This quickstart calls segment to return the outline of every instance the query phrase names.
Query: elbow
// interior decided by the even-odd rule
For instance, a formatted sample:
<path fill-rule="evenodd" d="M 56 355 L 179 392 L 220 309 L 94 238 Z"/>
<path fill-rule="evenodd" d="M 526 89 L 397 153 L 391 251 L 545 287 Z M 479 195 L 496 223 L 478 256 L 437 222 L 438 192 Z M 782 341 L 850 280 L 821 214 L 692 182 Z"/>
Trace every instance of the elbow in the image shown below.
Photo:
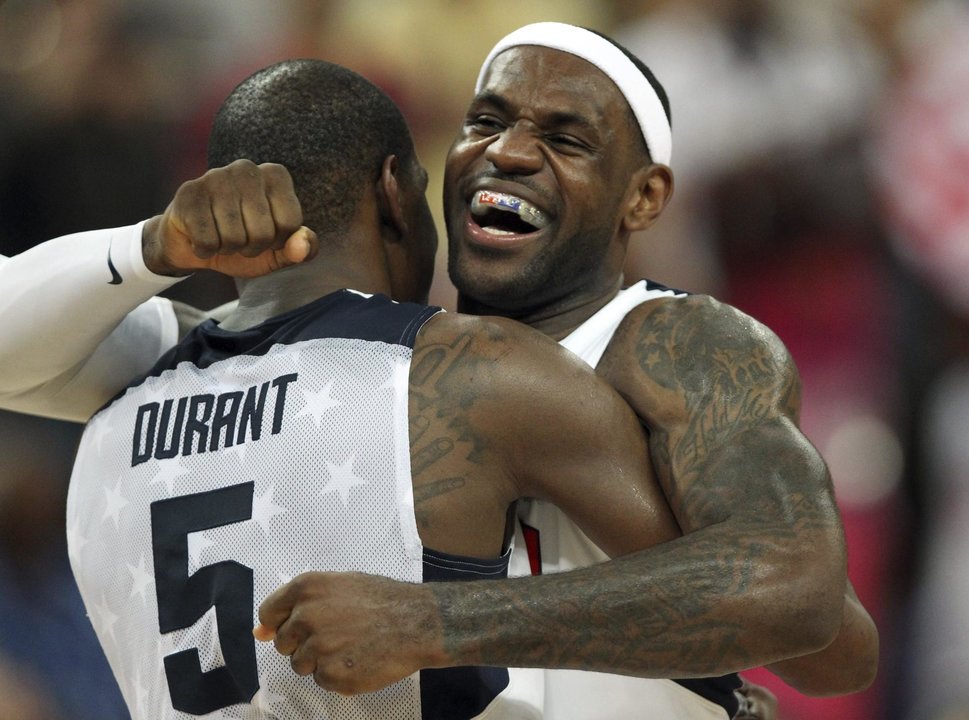
<path fill-rule="evenodd" d="M 860 615 L 847 606 L 846 611 L 848 616 L 842 626 L 838 638 L 818 656 L 823 672 L 816 675 L 808 674 L 803 682 L 791 684 L 806 695 L 825 697 L 861 692 L 872 686 L 877 678 L 880 648 L 878 631 L 871 617 L 866 613 Z"/>
<path fill-rule="evenodd" d="M 857 662 L 858 671 L 852 677 L 853 681 L 850 687 L 844 692 L 859 692 L 870 688 L 874 683 L 877 677 L 879 664 L 880 650 L 879 634 L 872 621 L 869 631 L 865 650 Z"/>
<path fill-rule="evenodd" d="M 824 558 L 804 562 L 803 556 L 800 562 L 784 563 L 774 569 L 775 582 L 769 583 L 776 611 L 770 615 L 773 621 L 770 630 L 779 641 L 779 645 L 775 649 L 779 657 L 803 656 L 821 651 L 831 645 L 838 636 L 842 625 L 844 610 L 844 591 L 846 575 L 843 567 Z"/>
<path fill-rule="evenodd" d="M 825 660 L 824 668 L 814 673 L 806 673 L 787 676 L 783 673 L 777 673 L 790 686 L 806 696 L 817 697 L 833 697 L 861 692 L 871 687 L 877 678 L 878 666 L 877 638 L 874 651 L 866 657 L 858 656 L 839 662 L 837 658 Z"/>
<path fill-rule="evenodd" d="M 793 621 L 800 627 L 800 631 L 796 633 L 806 652 L 816 652 L 829 646 L 838 636 L 842 623 L 844 607 L 843 590 L 846 580 L 845 575 L 834 572 L 808 575 L 802 585 L 801 600 L 792 604 Z"/>
<path fill-rule="evenodd" d="M 832 687 L 825 688 L 822 692 L 816 693 L 817 696 L 828 696 L 850 694 L 865 691 L 873 685 L 877 677 L 878 667 L 877 651 L 866 661 L 859 661 L 853 666 L 853 670 L 842 673 L 842 682 Z"/>

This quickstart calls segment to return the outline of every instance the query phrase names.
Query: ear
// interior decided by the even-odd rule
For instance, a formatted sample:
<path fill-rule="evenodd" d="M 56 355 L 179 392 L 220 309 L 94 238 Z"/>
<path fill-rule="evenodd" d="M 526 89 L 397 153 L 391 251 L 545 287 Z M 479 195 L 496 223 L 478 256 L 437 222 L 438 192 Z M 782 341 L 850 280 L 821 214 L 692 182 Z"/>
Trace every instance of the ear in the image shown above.
<path fill-rule="evenodd" d="M 404 216 L 398 174 L 400 166 L 396 155 L 387 155 L 382 164 L 380 174 L 376 184 L 376 192 L 380 217 L 383 224 L 394 229 L 396 236 L 404 236 L 407 231 L 407 226 Z"/>
<path fill-rule="evenodd" d="M 635 232 L 649 227 L 660 215 L 672 196 L 674 184 L 672 172 L 668 166 L 654 163 L 643 167 L 635 172 L 630 183 L 629 201 L 623 220 L 623 227 L 629 232 Z"/>

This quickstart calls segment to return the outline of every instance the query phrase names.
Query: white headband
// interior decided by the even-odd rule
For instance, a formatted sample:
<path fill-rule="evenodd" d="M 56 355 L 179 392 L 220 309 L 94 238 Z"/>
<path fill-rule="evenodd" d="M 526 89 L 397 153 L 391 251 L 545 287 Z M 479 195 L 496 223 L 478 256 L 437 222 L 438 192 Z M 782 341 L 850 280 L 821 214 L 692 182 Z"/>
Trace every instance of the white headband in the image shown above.
<path fill-rule="evenodd" d="M 524 45 L 542 46 L 572 54 L 594 64 L 613 81 L 625 98 L 637 120 L 651 157 L 654 162 L 670 165 L 672 143 L 671 128 L 661 101 L 654 88 L 632 61 L 617 47 L 599 35 L 579 27 L 557 22 L 541 22 L 523 26 L 504 37 L 491 50 L 481 67 L 475 89 L 476 93 L 481 91 L 486 73 L 497 55 L 512 47 Z"/>

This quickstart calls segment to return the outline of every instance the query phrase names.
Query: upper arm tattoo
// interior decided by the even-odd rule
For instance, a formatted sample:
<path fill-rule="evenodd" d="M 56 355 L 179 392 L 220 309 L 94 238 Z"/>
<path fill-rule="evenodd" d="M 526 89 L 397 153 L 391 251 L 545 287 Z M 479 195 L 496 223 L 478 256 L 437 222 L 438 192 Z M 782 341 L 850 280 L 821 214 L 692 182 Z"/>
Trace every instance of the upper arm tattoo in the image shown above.
<path fill-rule="evenodd" d="M 668 407 L 656 416 L 677 418 L 675 422 L 651 424 L 651 453 L 676 516 L 713 521 L 735 504 L 740 492 L 746 501 L 759 501 L 748 493 L 756 479 L 775 477 L 783 459 L 776 453 L 785 449 L 786 436 L 794 431 L 799 402 L 799 381 L 791 359 L 778 339 L 759 324 L 730 308 L 702 298 L 663 303 L 646 313 L 635 331 L 636 374 L 644 384 L 659 386 L 650 396 Z M 785 473 L 797 472 L 798 461 L 793 459 Z M 795 454 L 803 462 L 799 442 Z"/>

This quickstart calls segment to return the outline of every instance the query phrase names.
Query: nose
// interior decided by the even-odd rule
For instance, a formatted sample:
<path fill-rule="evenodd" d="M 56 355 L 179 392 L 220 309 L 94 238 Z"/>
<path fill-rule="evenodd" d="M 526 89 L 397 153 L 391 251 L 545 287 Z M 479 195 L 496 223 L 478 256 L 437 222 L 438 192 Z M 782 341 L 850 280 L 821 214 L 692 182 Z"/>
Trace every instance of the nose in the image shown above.
<path fill-rule="evenodd" d="M 495 140 L 488 145 L 485 151 L 485 159 L 492 163 L 498 170 L 511 174 L 529 174 L 537 172 L 541 169 L 544 159 L 539 146 L 539 140 L 531 130 L 519 122 L 504 129 Z"/>

